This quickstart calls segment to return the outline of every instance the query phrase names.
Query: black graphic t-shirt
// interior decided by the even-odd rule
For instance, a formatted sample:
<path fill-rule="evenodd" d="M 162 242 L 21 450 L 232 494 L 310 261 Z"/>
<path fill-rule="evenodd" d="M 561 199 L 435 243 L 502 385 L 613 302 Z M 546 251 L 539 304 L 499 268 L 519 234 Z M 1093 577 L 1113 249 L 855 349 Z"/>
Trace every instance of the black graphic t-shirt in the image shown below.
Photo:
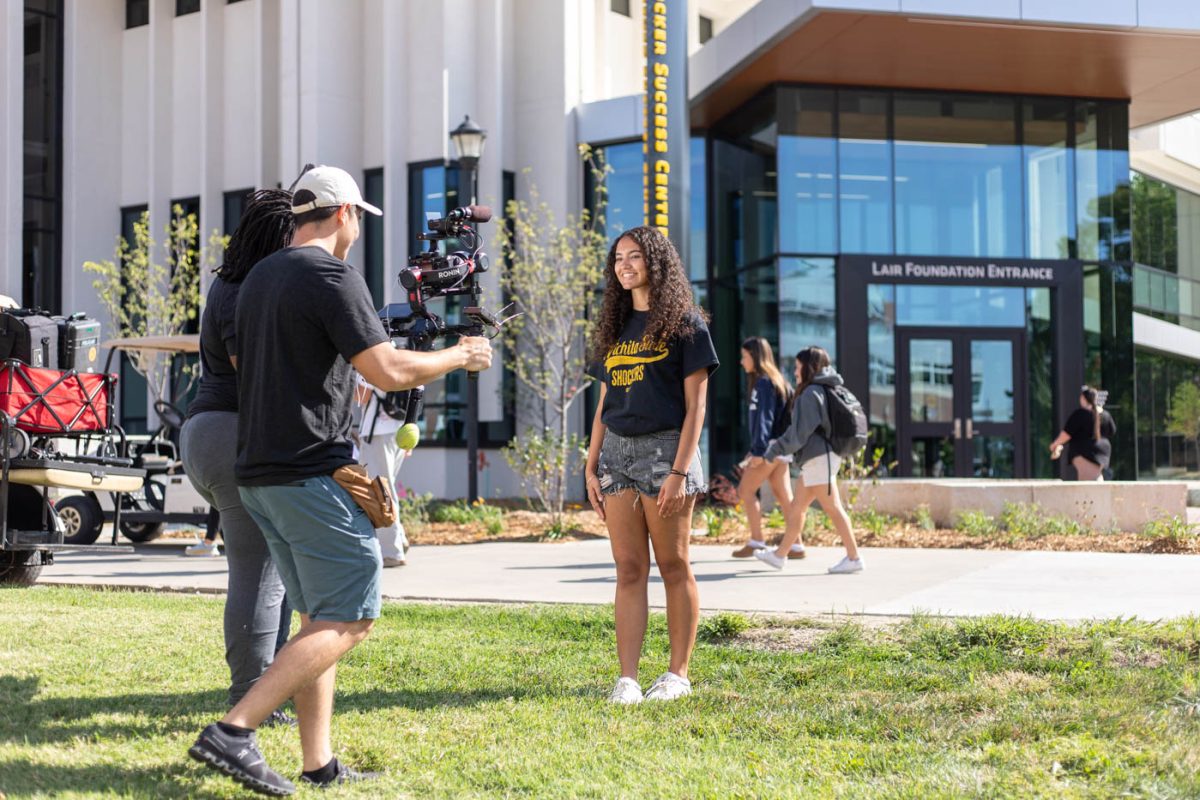
<path fill-rule="evenodd" d="M 610 349 L 601 365 L 606 394 L 601 420 L 606 428 L 621 436 L 636 436 L 681 428 L 686 414 L 684 379 L 697 370 L 707 369 L 710 375 L 719 366 L 719 360 L 704 320 L 695 318 L 693 336 L 664 343 L 653 343 L 644 338 L 649 312 L 633 311 L 617 343 Z"/>

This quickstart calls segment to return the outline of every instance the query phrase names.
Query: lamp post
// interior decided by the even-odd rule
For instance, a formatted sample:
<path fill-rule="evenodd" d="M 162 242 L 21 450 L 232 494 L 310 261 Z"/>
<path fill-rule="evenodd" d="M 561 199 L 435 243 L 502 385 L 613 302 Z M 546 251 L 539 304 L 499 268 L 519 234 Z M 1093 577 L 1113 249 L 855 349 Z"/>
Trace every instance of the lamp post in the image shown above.
<path fill-rule="evenodd" d="M 478 162 L 481 157 L 487 132 L 481 128 L 466 115 L 463 120 L 449 135 L 454 145 L 460 167 L 460 190 L 467 196 L 463 205 L 473 205 L 476 200 L 476 179 Z M 468 460 L 468 500 L 473 503 L 478 500 L 478 422 L 479 396 L 478 373 L 468 373 L 467 390 L 467 417 L 466 421 Z"/>

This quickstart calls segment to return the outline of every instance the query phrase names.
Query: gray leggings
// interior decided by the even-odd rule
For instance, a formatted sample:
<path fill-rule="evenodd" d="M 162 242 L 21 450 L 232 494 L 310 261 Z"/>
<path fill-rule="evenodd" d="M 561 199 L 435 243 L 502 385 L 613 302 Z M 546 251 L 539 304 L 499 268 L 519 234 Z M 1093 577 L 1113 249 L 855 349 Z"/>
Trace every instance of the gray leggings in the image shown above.
<path fill-rule="evenodd" d="M 287 640 L 291 614 L 282 583 L 260 530 L 241 503 L 233 473 L 237 449 L 237 413 L 212 411 L 201 413 L 187 420 L 181 431 L 181 450 L 186 473 L 200 494 L 219 511 L 228 568 L 228 587 L 224 615 L 224 636 L 231 679 L 229 703 L 235 706 L 272 663 L 275 654 Z"/>

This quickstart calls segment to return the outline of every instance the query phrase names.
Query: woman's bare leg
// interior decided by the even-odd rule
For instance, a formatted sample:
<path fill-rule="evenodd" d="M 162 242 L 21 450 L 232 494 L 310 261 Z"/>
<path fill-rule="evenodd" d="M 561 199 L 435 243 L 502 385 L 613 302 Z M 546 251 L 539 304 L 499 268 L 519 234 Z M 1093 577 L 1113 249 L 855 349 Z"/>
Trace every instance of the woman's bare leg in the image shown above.
<path fill-rule="evenodd" d="M 668 517 L 660 517 L 654 497 L 643 496 L 642 501 L 656 562 L 666 590 L 667 616 L 671 653 L 669 671 L 687 679 L 690 658 L 695 644 L 699 614 L 698 587 L 690 566 L 688 550 L 694 497 L 688 497 L 682 510 Z"/>
<path fill-rule="evenodd" d="M 611 547 L 616 566 L 617 578 L 614 613 L 618 656 L 622 676 L 637 680 L 639 662 L 647 624 L 648 610 L 647 586 L 650 564 L 647 527 L 643 508 L 654 505 L 653 501 L 635 501 L 638 497 L 636 490 L 632 489 L 606 496 L 604 506 Z"/>

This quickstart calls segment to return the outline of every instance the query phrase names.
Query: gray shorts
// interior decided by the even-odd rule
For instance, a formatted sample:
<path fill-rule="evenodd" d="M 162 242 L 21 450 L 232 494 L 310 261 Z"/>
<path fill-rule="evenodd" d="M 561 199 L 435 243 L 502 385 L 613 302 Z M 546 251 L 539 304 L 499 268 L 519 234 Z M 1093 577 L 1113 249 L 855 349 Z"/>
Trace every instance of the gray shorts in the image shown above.
<path fill-rule="evenodd" d="M 597 470 L 602 493 L 606 495 L 616 494 L 632 487 L 644 495 L 656 497 L 673 468 L 680 438 L 679 431 L 666 431 L 626 438 L 607 430 L 604 437 Z M 691 459 L 685 481 L 685 494 L 690 496 L 703 493 L 706 488 L 698 450 Z"/>
<path fill-rule="evenodd" d="M 381 610 L 381 580 L 382 560 L 374 529 L 365 513 L 344 489 L 328 476 L 320 476 L 285 485 L 238 488 L 244 506 L 261 529 L 293 607 L 313 620 L 344 622 L 378 618 Z"/>

